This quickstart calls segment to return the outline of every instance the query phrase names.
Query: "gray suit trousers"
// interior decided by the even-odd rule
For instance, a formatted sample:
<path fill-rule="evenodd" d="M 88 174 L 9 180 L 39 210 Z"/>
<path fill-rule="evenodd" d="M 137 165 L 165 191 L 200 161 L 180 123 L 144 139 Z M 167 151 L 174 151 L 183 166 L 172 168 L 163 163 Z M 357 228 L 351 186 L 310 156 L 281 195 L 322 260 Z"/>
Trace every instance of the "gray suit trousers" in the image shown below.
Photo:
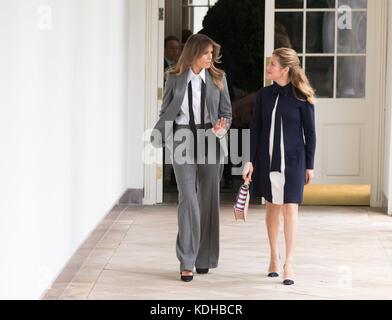
<path fill-rule="evenodd" d="M 173 156 L 173 152 L 171 153 L 174 171 L 176 177 L 179 194 L 178 205 L 178 232 L 176 246 L 176 253 L 180 263 L 180 271 L 189 270 L 193 270 L 194 267 L 199 268 L 215 268 L 218 266 L 219 250 L 219 209 L 220 201 L 219 197 L 220 187 L 220 182 L 223 172 L 223 167 L 222 152 L 219 141 L 209 129 L 208 137 L 208 141 L 203 137 L 198 140 L 198 146 L 199 160 L 204 158 L 204 164 L 197 161 L 192 156 L 193 161 L 189 161 L 182 163 Z M 201 144 L 205 141 L 207 153 L 205 157 Z M 179 145 L 184 142 L 178 142 L 174 141 L 173 146 L 174 152 Z M 211 151 L 211 145 L 215 143 L 214 152 Z M 176 126 L 175 132 L 180 128 L 184 128 L 184 126 Z M 184 143 L 189 147 L 193 143 Z"/>

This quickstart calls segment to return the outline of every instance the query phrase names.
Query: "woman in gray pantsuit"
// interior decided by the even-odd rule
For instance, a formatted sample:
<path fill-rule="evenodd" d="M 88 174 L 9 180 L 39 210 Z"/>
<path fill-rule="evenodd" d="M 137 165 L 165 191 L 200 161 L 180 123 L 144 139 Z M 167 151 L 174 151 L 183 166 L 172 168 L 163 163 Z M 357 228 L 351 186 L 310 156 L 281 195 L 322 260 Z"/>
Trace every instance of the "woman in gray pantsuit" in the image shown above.
<path fill-rule="evenodd" d="M 178 218 L 178 233 L 176 247 L 177 256 L 180 262 L 180 270 L 181 280 L 188 282 L 193 279 L 193 268 L 196 267 L 196 272 L 202 274 L 208 273 L 209 269 L 217 267 L 219 254 L 219 185 L 223 170 L 221 145 L 226 141 L 225 136 L 231 124 L 232 116 L 231 105 L 226 78 L 224 72 L 214 66 L 214 62 L 218 62 L 221 47 L 206 35 L 196 34 L 189 38 L 176 66 L 168 71 L 165 93 L 159 119 L 154 129 L 154 134 L 152 139 L 153 145 L 160 146 L 162 139 L 167 146 L 173 134 L 171 155 L 179 193 Z M 156 139 L 155 133 L 159 133 L 160 139 Z"/>

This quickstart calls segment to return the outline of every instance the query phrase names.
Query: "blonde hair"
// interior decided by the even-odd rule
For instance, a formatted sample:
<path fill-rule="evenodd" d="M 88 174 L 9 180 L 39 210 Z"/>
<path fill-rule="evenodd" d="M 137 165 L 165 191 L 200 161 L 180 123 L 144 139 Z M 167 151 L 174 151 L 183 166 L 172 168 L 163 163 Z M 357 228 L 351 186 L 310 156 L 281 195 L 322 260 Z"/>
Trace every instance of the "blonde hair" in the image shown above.
<path fill-rule="evenodd" d="M 293 86 L 293 93 L 296 98 L 300 100 L 307 101 L 313 105 L 315 101 L 315 91 L 311 85 L 308 78 L 300 65 L 300 61 L 297 53 L 295 50 L 288 48 L 280 48 L 275 50 L 274 50 L 273 54 L 278 58 L 280 65 L 284 68 L 289 67 L 289 79 Z M 298 95 L 297 90 L 304 95 L 306 99 L 301 99 Z"/>
<path fill-rule="evenodd" d="M 224 89 L 222 80 L 224 75 L 223 71 L 215 66 L 214 63 L 220 63 L 220 57 L 221 46 L 215 42 L 207 36 L 202 34 L 193 34 L 187 41 L 176 65 L 172 68 L 167 71 L 168 74 L 173 74 L 178 75 L 182 74 L 191 67 L 194 62 L 200 57 L 211 44 L 213 48 L 212 58 L 212 62 L 211 66 L 208 70 L 212 78 L 214 83 L 219 89 L 221 91 Z"/>

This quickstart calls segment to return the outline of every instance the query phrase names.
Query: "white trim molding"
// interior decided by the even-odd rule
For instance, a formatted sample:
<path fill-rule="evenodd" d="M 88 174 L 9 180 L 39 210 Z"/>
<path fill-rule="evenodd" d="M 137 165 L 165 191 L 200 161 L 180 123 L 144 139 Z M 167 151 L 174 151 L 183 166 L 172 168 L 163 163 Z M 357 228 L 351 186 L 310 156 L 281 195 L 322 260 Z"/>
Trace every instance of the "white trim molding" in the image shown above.
<path fill-rule="evenodd" d="M 384 181 L 383 185 L 384 187 L 383 192 L 384 204 L 383 206 L 388 214 L 392 217 L 392 158 L 391 154 L 392 150 L 392 82 L 392 47 L 391 43 L 392 37 L 392 3 L 389 1 L 387 5 L 388 7 L 386 11 L 388 11 L 387 48 L 387 66 L 385 70 L 386 77 L 385 104 L 385 141 L 384 170 Z"/>
<path fill-rule="evenodd" d="M 146 0 L 146 57 L 145 72 L 146 76 L 145 97 L 145 130 L 152 129 L 158 118 L 159 108 L 161 103 L 158 91 L 162 91 L 163 83 L 163 60 L 164 20 L 159 20 L 159 10 L 164 8 L 164 0 Z M 161 203 L 163 198 L 162 177 L 162 164 L 158 164 L 159 160 L 153 163 L 144 165 L 144 193 L 143 204 L 150 205 Z M 162 159 L 162 150 L 153 149 L 154 157 L 157 160 Z M 150 153 L 152 149 L 144 148 L 145 153 Z M 150 142 L 145 140 L 145 147 Z"/>
<path fill-rule="evenodd" d="M 377 19 L 372 19 L 373 29 L 379 32 L 368 32 L 368 39 L 370 46 L 374 44 L 376 46 L 378 56 L 374 59 L 380 63 L 376 64 L 377 69 L 372 71 L 378 76 L 377 81 L 373 84 L 368 83 L 367 86 L 374 85 L 378 86 L 371 89 L 374 90 L 374 116 L 373 129 L 374 127 L 373 147 L 371 173 L 371 207 L 382 207 L 383 203 L 383 185 L 384 175 L 385 129 L 385 121 L 386 85 L 387 47 L 388 41 L 387 37 L 388 15 L 388 0 L 377 0 L 372 5 L 376 11 L 374 15 Z"/>

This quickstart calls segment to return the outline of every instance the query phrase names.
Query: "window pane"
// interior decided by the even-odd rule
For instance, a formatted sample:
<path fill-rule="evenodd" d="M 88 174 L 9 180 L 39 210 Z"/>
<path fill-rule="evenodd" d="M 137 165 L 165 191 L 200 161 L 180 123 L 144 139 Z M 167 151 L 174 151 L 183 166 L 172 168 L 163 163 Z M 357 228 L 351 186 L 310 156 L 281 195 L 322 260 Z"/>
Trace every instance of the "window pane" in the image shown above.
<path fill-rule="evenodd" d="M 303 57 L 301 56 L 299 56 L 300 64 L 300 65 L 303 69 Z"/>
<path fill-rule="evenodd" d="M 317 97 L 326 98 L 333 98 L 333 89 L 334 67 L 334 57 L 306 57 L 306 73 L 310 80 L 312 86 L 315 88 Z"/>
<path fill-rule="evenodd" d="M 306 53 L 334 53 L 335 43 L 335 13 L 329 12 L 308 12 L 307 15 L 307 20 Z"/>
<path fill-rule="evenodd" d="M 366 9 L 367 7 L 367 0 L 340 0 L 339 2 L 339 6 L 346 5 L 354 9 L 359 8 Z"/>
<path fill-rule="evenodd" d="M 209 4 L 210 6 L 214 6 L 218 0 L 209 0 Z"/>
<path fill-rule="evenodd" d="M 351 13 L 347 12 L 343 15 L 348 14 L 347 19 L 342 16 L 339 17 L 338 28 L 338 53 L 366 53 L 367 22 L 367 12 L 351 12 L 352 16 L 351 18 L 349 14 Z"/>
<path fill-rule="evenodd" d="M 208 6 L 208 0 L 188 0 L 189 5 L 199 5 Z"/>
<path fill-rule="evenodd" d="M 336 4 L 335 0 L 308 0 L 307 3 L 307 7 L 310 8 L 335 8 Z"/>
<path fill-rule="evenodd" d="M 203 29 L 202 23 L 207 12 L 209 8 L 207 7 L 195 7 L 193 8 L 194 12 L 194 25 L 193 29 L 194 33 L 196 33 Z"/>
<path fill-rule="evenodd" d="M 299 53 L 303 52 L 303 12 L 277 12 L 275 15 L 275 48 L 286 47 L 292 48 Z"/>
<path fill-rule="evenodd" d="M 364 98 L 366 90 L 365 91 L 366 75 L 366 57 L 338 57 L 337 64 L 337 98 Z"/>
<path fill-rule="evenodd" d="M 304 8 L 304 1 L 302 0 L 276 0 L 275 3 L 276 8 Z"/>

